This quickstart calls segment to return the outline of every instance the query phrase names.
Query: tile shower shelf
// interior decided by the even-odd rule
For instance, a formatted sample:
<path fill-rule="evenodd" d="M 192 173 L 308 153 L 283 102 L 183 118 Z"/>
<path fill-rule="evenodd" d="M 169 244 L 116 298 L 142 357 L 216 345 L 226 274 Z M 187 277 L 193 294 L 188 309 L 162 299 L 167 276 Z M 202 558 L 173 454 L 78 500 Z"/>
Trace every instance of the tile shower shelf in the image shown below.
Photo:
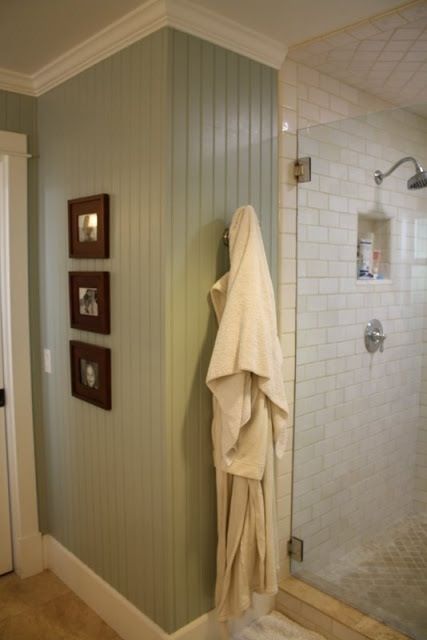
<path fill-rule="evenodd" d="M 369 286 L 367 287 L 375 286 L 388 285 L 392 284 L 392 280 L 390 279 L 373 279 L 367 280 L 357 279 L 356 282 L 357 286 Z"/>
<path fill-rule="evenodd" d="M 390 268 L 391 246 L 391 229 L 392 219 L 384 214 L 377 212 L 371 212 L 367 213 L 358 213 L 357 220 L 357 238 L 359 243 L 361 239 L 371 237 L 373 242 L 373 250 L 380 250 L 380 265 L 379 272 L 384 278 L 380 280 L 358 280 L 360 283 L 377 286 L 381 284 L 390 284 L 390 276 L 391 272 Z M 358 273 L 359 266 L 358 262 L 356 268 Z"/>

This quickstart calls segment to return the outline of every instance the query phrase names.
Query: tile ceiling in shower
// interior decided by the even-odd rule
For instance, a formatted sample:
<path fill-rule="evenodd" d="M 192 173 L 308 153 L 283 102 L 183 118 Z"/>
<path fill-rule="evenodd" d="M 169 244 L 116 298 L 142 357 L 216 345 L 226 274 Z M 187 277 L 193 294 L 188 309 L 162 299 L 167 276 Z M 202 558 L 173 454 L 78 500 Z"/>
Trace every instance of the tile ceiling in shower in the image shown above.
<path fill-rule="evenodd" d="M 427 1 L 423 0 L 408 5 L 381 17 L 375 18 L 289 49 L 288 57 L 319 71 L 398 105 L 410 105 L 427 102 Z"/>

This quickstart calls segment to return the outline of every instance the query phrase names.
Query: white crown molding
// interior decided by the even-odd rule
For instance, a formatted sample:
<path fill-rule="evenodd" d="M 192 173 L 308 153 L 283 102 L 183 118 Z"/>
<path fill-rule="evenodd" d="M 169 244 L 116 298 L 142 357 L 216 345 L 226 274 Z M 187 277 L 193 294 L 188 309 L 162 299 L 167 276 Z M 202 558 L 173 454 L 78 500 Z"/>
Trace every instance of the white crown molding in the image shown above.
<path fill-rule="evenodd" d="M 147 2 L 57 58 L 31 76 L 0 69 L 0 89 L 36 96 L 39 96 L 97 63 L 163 27 L 169 26 L 196 36 L 279 70 L 288 49 L 282 44 L 223 16 L 184 0 L 148 0 Z"/>
<path fill-rule="evenodd" d="M 33 83 L 31 76 L 10 71 L 9 70 L 0 68 L 0 89 L 12 92 L 29 95 L 35 95 Z"/>
<path fill-rule="evenodd" d="M 177 29 L 191 34 L 279 70 L 287 53 L 287 47 L 278 41 L 272 39 L 259 32 L 248 28 L 234 21 L 224 17 L 203 7 L 194 4 L 186 0 L 165 0 L 167 12 L 168 25 Z"/>

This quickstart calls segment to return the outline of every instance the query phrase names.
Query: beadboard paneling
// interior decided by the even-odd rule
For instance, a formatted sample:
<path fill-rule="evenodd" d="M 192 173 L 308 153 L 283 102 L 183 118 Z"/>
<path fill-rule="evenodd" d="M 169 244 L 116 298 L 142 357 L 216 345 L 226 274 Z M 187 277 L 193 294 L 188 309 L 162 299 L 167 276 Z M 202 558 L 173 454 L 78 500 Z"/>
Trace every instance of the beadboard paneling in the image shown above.
<path fill-rule="evenodd" d="M 205 385 L 206 374 L 216 332 L 216 324 L 209 300 L 209 290 L 216 279 L 226 271 L 228 256 L 222 241 L 222 234 L 237 206 L 251 203 L 259 214 L 270 263 L 275 267 L 276 229 L 276 72 L 258 63 L 178 31 L 171 30 L 169 34 L 171 90 L 170 103 L 171 111 L 170 195 L 169 218 L 166 222 L 167 298 L 167 373 L 166 398 L 171 447 L 173 512 L 170 541 L 173 567 L 174 627 L 180 627 L 213 606 L 213 586 L 215 575 L 216 511 L 211 439 L 211 396 Z"/>
<path fill-rule="evenodd" d="M 165 484 L 165 442 L 163 358 L 164 315 L 163 306 L 162 203 L 164 188 L 163 178 L 167 32 L 162 30 L 105 60 L 39 98 L 41 259 L 42 343 L 52 351 L 53 374 L 43 374 L 45 469 L 49 533 L 160 625 L 166 626 L 165 587 L 167 576 L 165 550 L 167 488 Z M 110 260 L 74 260 L 68 258 L 67 199 L 102 192 L 110 193 Z M 111 273 L 111 336 L 104 336 L 70 329 L 68 301 L 67 272 L 74 270 L 105 270 Z M 112 348 L 112 412 L 107 412 L 70 396 L 69 342 L 70 338 Z"/>
<path fill-rule="evenodd" d="M 39 99 L 40 166 L 40 239 L 42 344 L 52 350 L 53 374 L 43 374 L 44 431 L 43 440 L 46 462 L 38 473 L 46 478 L 47 526 L 52 535 L 167 631 L 173 631 L 212 608 L 216 550 L 215 491 L 210 434 L 211 400 L 204 381 L 217 326 L 207 297 L 214 280 L 227 269 L 227 251 L 222 242 L 222 233 L 237 205 L 252 203 L 259 213 L 270 261 L 275 263 L 276 177 L 276 72 L 221 48 L 171 29 L 164 29 L 64 83 Z M 111 197 L 111 258 L 107 260 L 70 260 L 67 247 L 67 198 L 106 191 Z M 70 396 L 68 341 L 70 337 L 112 348 L 113 410 L 107 413 Z M 111 337 L 85 333 L 69 329 L 67 271 L 95 269 L 111 271 Z"/>

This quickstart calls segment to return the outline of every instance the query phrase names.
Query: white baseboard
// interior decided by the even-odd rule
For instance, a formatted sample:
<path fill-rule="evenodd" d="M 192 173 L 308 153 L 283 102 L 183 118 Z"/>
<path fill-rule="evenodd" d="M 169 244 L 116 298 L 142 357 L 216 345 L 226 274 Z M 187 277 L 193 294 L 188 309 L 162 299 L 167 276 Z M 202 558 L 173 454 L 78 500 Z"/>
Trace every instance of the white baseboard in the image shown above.
<path fill-rule="evenodd" d="M 23 537 L 19 537 L 14 540 L 14 569 L 17 575 L 21 578 L 26 578 L 40 573 L 43 569 L 43 549 L 42 536 L 40 532 L 35 533 L 35 534 Z"/>
<path fill-rule="evenodd" d="M 164 640 L 170 636 L 106 582 L 51 536 L 46 534 L 43 539 L 45 567 L 51 570 L 111 627 L 125 640 Z"/>
<path fill-rule="evenodd" d="M 221 629 L 216 617 L 214 611 L 208 612 L 172 634 L 168 634 L 106 582 L 49 534 L 43 537 L 44 566 L 54 573 L 110 626 L 125 640 L 164 640 L 168 639 L 179 640 L 220 640 L 228 637 L 227 631 Z"/>

